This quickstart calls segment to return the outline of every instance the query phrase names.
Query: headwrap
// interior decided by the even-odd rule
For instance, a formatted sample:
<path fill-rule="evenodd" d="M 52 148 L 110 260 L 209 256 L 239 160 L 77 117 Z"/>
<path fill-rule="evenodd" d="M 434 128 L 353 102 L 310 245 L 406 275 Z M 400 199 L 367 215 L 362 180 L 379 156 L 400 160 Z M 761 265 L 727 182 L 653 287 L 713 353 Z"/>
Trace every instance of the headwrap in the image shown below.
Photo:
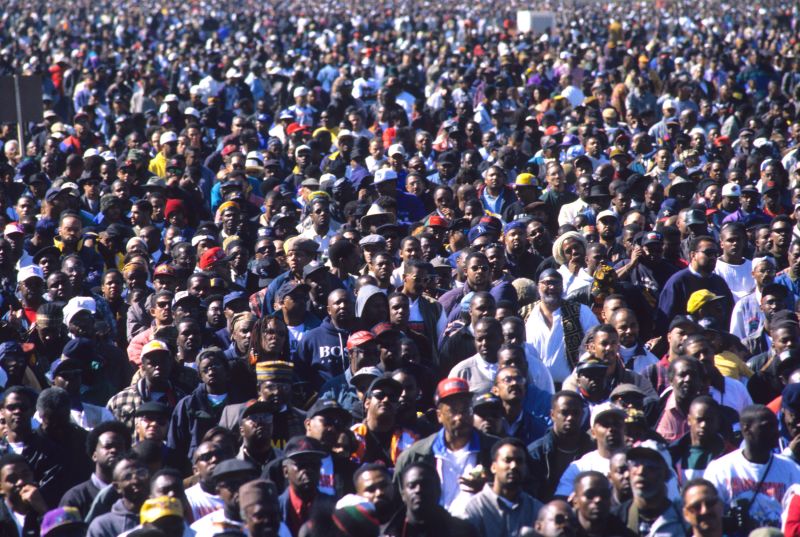
<path fill-rule="evenodd" d="M 582 244 L 585 250 L 587 243 L 585 239 L 578 231 L 570 231 L 559 236 L 555 241 L 552 248 L 552 254 L 555 260 L 559 265 L 563 265 L 567 263 L 567 261 L 563 254 L 563 247 L 565 242 L 571 239 L 576 240 Z"/>
<path fill-rule="evenodd" d="M 253 322 L 256 320 L 256 316 L 250 312 L 241 312 L 234 315 L 231 319 L 231 331 L 234 331 L 237 325 L 243 322 L 247 322 L 249 321 Z"/>

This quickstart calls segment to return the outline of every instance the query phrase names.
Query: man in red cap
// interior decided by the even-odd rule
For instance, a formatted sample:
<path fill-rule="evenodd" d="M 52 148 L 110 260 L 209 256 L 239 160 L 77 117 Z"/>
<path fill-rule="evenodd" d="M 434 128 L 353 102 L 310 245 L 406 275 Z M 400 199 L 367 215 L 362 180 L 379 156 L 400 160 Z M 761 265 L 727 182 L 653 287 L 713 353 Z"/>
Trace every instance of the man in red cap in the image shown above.
<path fill-rule="evenodd" d="M 201 256 L 198 262 L 198 267 L 201 271 L 217 275 L 227 280 L 230 277 L 226 270 L 226 257 L 222 248 L 214 246 L 205 251 Z"/>
<path fill-rule="evenodd" d="M 334 399 L 346 410 L 358 418 L 363 417 L 363 405 L 356 387 L 352 381 L 355 374 L 362 368 L 378 366 L 379 360 L 379 350 L 375 336 L 371 332 L 363 330 L 353 333 L 348 337 L 346 346 L 350 365 L 344 373 L 333 378 L 323 384 L 319 391 L 321 399 Z"/>
<path fill-rule="evenodd" d="M 480 433 L 473 425 L 472 397 L 466 380 L 459 378 L 446 378 L 438 383 L 435 395 L 437 421 L 443 426 L 439 431 L 417 442 L 401 454 L 395 466 L 395 480 L 402 474 L 405 467 L 412 463 L 423 462 L 437 468 L 442 484 L 441 504 L 452 513 L 461 510 L 472 495 L 481 490 L 487 479 L 487 470 L 491 465 L 491 449 L 498 438 Z"/>

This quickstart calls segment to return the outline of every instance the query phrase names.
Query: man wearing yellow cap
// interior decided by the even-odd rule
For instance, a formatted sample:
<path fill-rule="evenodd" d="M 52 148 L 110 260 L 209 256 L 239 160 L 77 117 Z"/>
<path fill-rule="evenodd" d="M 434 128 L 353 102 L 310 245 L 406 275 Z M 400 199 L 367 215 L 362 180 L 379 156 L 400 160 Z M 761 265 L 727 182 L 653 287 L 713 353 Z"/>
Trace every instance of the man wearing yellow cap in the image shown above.
<path fill-rule="evenodd" d="M 514 220 L 519 216 L 527 213 L 526 207 L 530 204 L 538 201 L 539 190 L 536 178 L 532 173 L 524 172 L 517 175 L 511 186 L 517 198 L 518 199 L 505 208 L 502 213 L 502 217 L 505 222 L 510 222 Z"/>
<path fill-rule="evenodd" d="M 134 531 L 141 529 L 157 529 L 165 533 L 165 535 L 189 537 L 195 534 L 185 522 L 183 516 L 183 508 L 181 502 L 176 498 L 165 496 L 160 496 L 146 500 L 142 506 L 140 512 L 140 525 L 127 532 L 120 534 L 120 537 L 125 537 Z"/>

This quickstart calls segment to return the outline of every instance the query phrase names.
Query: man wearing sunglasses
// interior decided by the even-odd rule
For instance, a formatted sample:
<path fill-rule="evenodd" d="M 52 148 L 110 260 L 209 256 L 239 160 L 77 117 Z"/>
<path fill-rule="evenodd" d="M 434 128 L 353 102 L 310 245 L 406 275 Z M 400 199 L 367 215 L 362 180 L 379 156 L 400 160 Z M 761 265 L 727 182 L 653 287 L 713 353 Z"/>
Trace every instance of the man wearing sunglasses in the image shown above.
<path fill-rule="evenodd" d="M 364 422 L 354 425 L 351 429 L 355 436 L 356 445 L 352 455 L 353 459 L 362 463 L 379 462 L 390 468 L 394 466 L 400 454 L 417 440 L 417 435 L 412 431 L 399 426 L 397 422 L 397 413 L 400 396 L 403 390 L 402 385 L 386 373 L 373 381 L 368 389 L 364 400 L 365 416 Z"/>

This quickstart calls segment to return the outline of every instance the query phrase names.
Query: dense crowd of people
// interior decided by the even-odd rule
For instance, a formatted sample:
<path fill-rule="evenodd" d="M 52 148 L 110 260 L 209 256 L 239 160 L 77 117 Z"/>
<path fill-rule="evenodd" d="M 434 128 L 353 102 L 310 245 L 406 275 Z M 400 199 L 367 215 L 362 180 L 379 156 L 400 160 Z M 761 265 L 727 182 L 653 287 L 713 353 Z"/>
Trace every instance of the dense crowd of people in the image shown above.
<path fill-rule="evenodd" d="M 531 33 L 517 29 L 517 2 L 307 2 L 252 3 L 79 1 L 8 1 L 0 15 L 0 73 L 41 76 L 44 118 L 22 125 L 22 147 L 15 123 L 0 125 L 0 537 L 311 537 L 800 536 L 800 49 L 797 4 L 778 0 L 759 3 L 691 2 L 541 3 L 535 7 L 554 11 L 554 27 Z"/>

